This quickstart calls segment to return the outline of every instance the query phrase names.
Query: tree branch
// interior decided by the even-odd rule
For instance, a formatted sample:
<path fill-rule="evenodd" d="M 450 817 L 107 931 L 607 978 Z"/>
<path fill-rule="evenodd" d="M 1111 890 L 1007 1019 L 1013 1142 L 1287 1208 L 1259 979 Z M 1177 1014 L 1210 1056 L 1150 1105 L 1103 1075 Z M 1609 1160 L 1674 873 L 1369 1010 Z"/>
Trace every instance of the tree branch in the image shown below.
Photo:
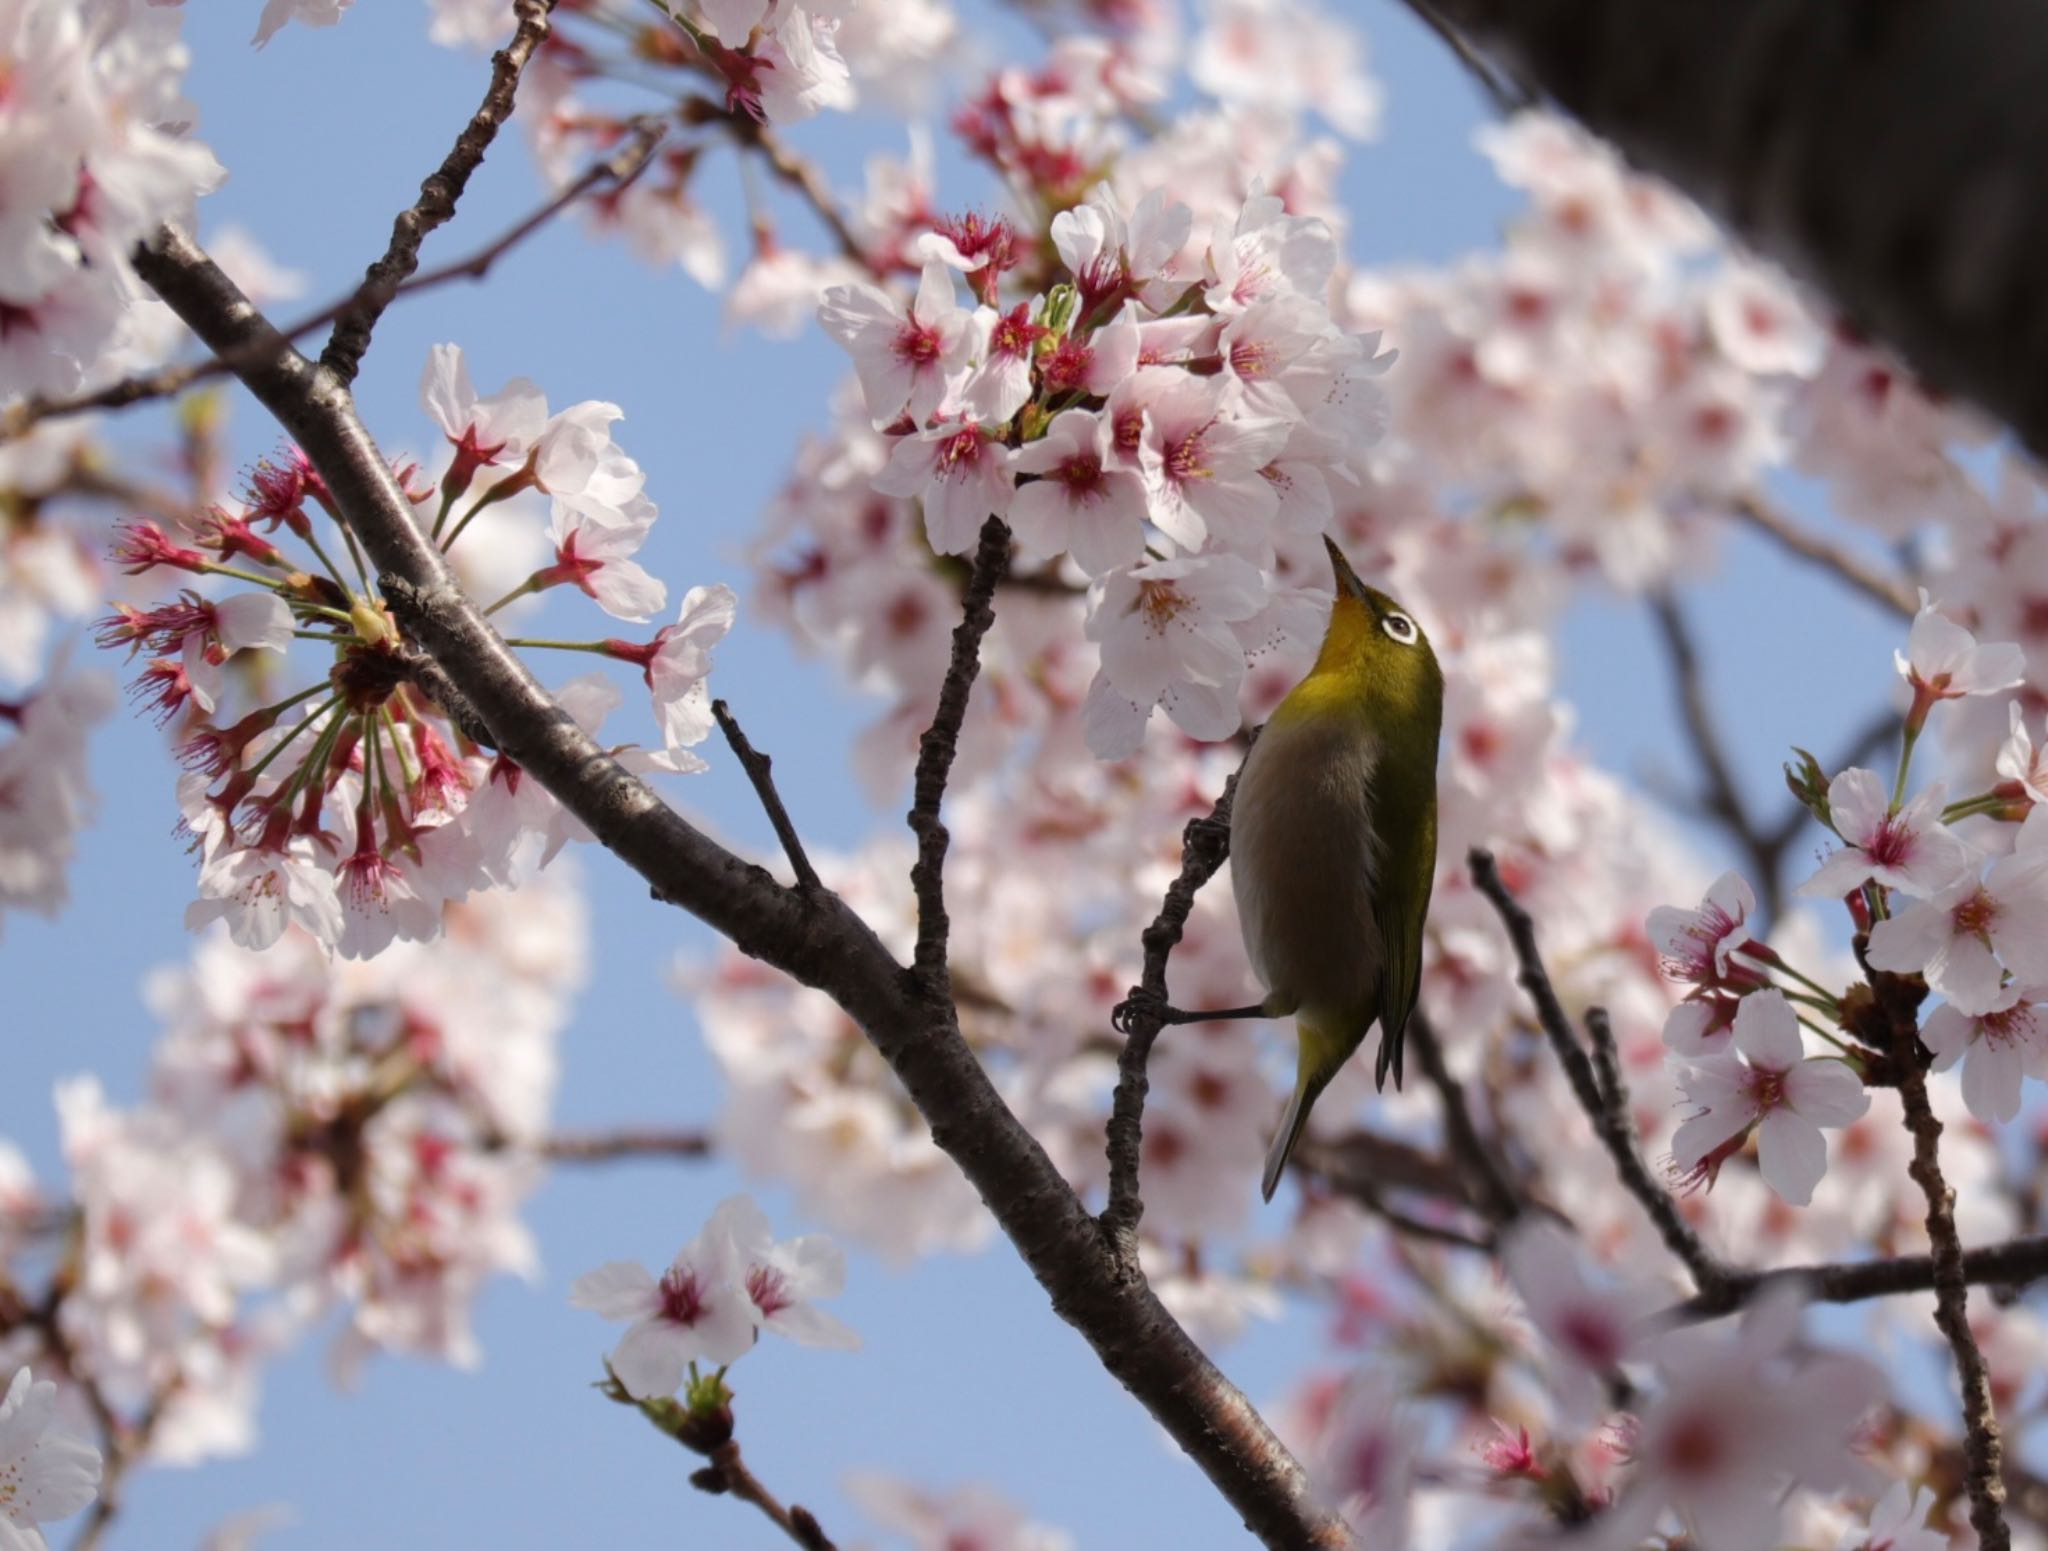
<path fill-rule="evenodd" d="M 1861 330 L 1892 342 L 1934 390 L 1975 401 L 2009 424 L 2038 457 L 2048 450 L 2048 195 L 2048 164 L 2036 152 L 2048 137 L 2048 13 L 2024 0 L 1946 0 L 1946 4 L 1826 4 L 1811 0 L 1696 0 L 1651 6 L 1631 0 L 1435 0 L 1446 18 L 1647 169 L 1667 177 L 1723 218 L 1739 236 L 1821 285 Z"/>
<path fill-rule="evenodd" d="M 1767 915 L 1774 921 L 1782 908 L 1784 851 L 1797 831 L 1764 833 L 1757 826 L 1743 800 L 1707 698 L 1706 687 L 1693 637 L 1678 601 L 1670 592 L 1660 592 L 1651 599 L 1651 611 L 1671 666 L 1680 712 L 1705 787 L 1699 805 L 1740 847 L 1750 871 L 1755 875 Z"/>
<path fill-rule="evenodd" d="M 913 804 L 906 818 L 918 841 L 918 855 L 910 876 L 918 907 L 918 930 L 913 962 L 914 974 L 931 998 L 952 1005 L 947 954 L 950 927 L 944 900 L 943 869 L 950 838 L 941 816 L 941 807 L 973 686 L 980 669 L 980 646 L 994 619 L 992 598 L 1007 563 L 1010 531 L 1001 519 L 991 515 L 984 523 L 963 600 L 963 616 L 953 633 L 949 666 L 941 686 L 933 721 L 921 737 L 913 784 Z"/>
<path fill-rule="evenodd" d="M 715 699 L 712 704 L 713 715 L 752 784 L 791 865 L 799 890 L 817 890 L 822 885 L 772 779 L 772 759 L 752 746 L 723 699 Z"/>
<path fill-rule="evenodd" d="M 714 1147 L 708 1132 L 650 1127 L 627 1127 L 609 1131 L 557 1132 L 541 1140 L 533 1149 L 542 1157 L 555 1162 L 599 1162 L 635 1158 L 663 1157 L 682 1159 L 698 1159 L 710 1156 Z"/>
<path fill-rule="evenodd" d="M 1140 981 L 1130 999 L 1106 1139 L 1109 1172 L 1108 1199 L 1099 1220 L 1126 1275 L 1140 1277 L 1137 1234 L 1143 1211 L 1139 1174 L 1142 1149 L 1142 1115 L 1149 1088 L 1147 1069 L 1151 1049 L 1165 1022 L 1168 959 L 1182 937 L 1197 895 L 1229 857 L 1231 811 L 1241 767 L 1230 776 L 1208 816 L 1190 819 L 1183 831 L 1181 869 L 1167 889 L 1158 915 L 1142 934 L 1143 961 Z"/>
<path fill-rule="evenodd" d="M 1674 1323 L 1690 1323 L 1721 1317 L 1744 1306 L 1766 1288 L 1789 1281 L 1806 1285 L 1810 1302 L 1849 1303 L 1932 1290 L 1936 1287 L 1935 1261 L 1932 1255 L 1913 1255 L 1870 1261 L 1782 1267 L 1763 1271 L 1730 1271 L 1715 1294 L 1702 1293 L 1670 1308 L 1663 1317 Z M 1963 1283 L 2015 1290 L 2048 1276 L 2048 1237 L 2029 1237 L 1963 1251 L 1960 1265 Z"/>
<path fill-rule="evenodd" d="M 1538 1019 L 1578 1099 L 1611 1157 L 1622 1185 L 1641 1205 L 1671 1253 L 1685 1265 L 1701 1293 L 1718 1291 L 1729 1274 L 1683 1217 L 1670 1193 L 1652 1178 L 1639 1153 L 1616 1065 L 1611 1085 L 1605 1092 L 1591 1062 L 1581 1047 L 1540 957 L 1533 920 L 1508 891 L 1489 852 L 1474 848 L 1467 859 L 1475 885 L 1491 901 L 1507 929 L 1520 966 L 1519 981 L 1535 1003 Z M 1611 1040 L 1602 1012 L 1596 1041 Z M 1613 1057 L 1603 1051 L 1602 1061 L 1611 1063 Z"/>
<path fill-rule="evenodd" d="M 1753 492 L 1734 502 L 1733 513 L 1795 555 L 1830 572 L 1884 610 L 1910 619 L 1918 610 L 1916 589 L 1851 550 L 1799 526 L 1785 513 Z"/>
<path fill-rule="evenodd" d="M 438 168 L 423 181 L 419 199 L 397 216 L 386 252 L 370 266 L 363 281 L 336 324 L 319 363 L 344 387 L 353 380 L 381 314 L 416 267 L 422 240 L 451 217 L 462 193 L 514 106 L 519 79 L 529 59 L 549 34 L 554 0 L 513 0 L 517 24 L 512 40 L 494 55 L 492 75 L 483 100 Z"/>
<path fill-rule="evenodd" d="M 1517 1219 L 1527 1205 L 1476 1125 L 1463 1087 L 1447 1067 L 1433 1022 L 1418 1006 L 1411 1014 L 1407 1034 L 1425 1079 L 1436 1089 L 1443 1105 L 1446 1144 L 1463 1169 L 1474 1206 L 1493 1228 L 1501 1228 Z"/>
<path fill-rule="evenodd" d="M 1966 1488 L 1970 1499 L 1970 1518 L 1983 1551 L 2009 1551 L 2011 1539 L 2004 1512 L 2005 1488 L 2001 1472 L 2003 1448 L 1987 1366 L 1968 1323 L 1964 1260 L 1953 1212 L 1954 1194 L 1940 1168 L 1938 1143 L 1943 1127 L 1931 1109 L 1914 1010 L 1893 1006 L 1894 1055 L 1907 1127 L 1913 1138 L 1913 1159 L 1908 1171 L 1926 1198 L 1937 1324 L 1949 1345 L 1960 1382 L 1965 1429 Z"/>
<path fill-rule="evenodd" d="M 1267 1545 L 1344 1548 L 1353 1542 L 1343 1522 L 1315 1499 L 1298 1462 L 1146 1287 L 1123 1276 L 1097 1223 L 995 1089 L 961 1035 L 955 1010 L 924 995 L 869 927 L 832 892 L 791 890 L 702 834 L 596 745 L 546 693 L 453 581 L 438 550 L 427 540 L 340 381 L 298 354 L 185 235 L 166 226 L 135 253 L 137 270 L 214 352 L 247 351 L 240 378 L 311 459 L 370 559 L 405 627 L 437 661 L 486 723 L 499 747 L 589 827 L 598 841 L 643 877 L 657 896 L 689 911 L 750 955 L 831 996 L 861 1028 L 1041 1283 L 1054 1310 L 1086 1338 L 1106 1369 L 1140 1400 Z"/>
<path fill-rule="evenodd" d="M 729 1439 L 711 1452 L 711 1465 L 692 1474 L 692 1484 L 709 1493 L 727 1493 L 760 1509 L 789 1539 L 805 1551 L 837 1551 L 811 1511 L 794 1504 L 785 1507 L 752 1472 L 743 1460 L 737 1440 Z"/>

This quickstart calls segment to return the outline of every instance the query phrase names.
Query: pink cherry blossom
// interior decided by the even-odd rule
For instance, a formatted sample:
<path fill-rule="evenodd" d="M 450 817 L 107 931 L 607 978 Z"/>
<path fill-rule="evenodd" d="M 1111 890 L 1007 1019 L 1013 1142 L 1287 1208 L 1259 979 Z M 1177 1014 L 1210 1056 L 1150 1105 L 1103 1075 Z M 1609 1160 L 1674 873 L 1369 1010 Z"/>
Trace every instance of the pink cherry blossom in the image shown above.
<path fill-rule="evenodd" d="M 1365 1544 L 1393 1546 L 1407 1545 L 1418 1440 L 1413 1420 L 1400 1403 L 1400 1393 L 1385 1376 L 1363 1371 L 1346 1384 L 1322 1433 L 1311 1469 L 1311 1479 L 1318 1496 L 1343 1514 Z"/>
<path fill-rule="evenodd" d="M 205 863 L 199 874 L 199 897 L 186 908 L 186 927 L 196 929 L 216 920 L 225 920 L 233 940 L 248 948 L 264 948 L 278 940 L 288 924 L 299 924 L 324 944 L 338 944 L 345 923 L 336 879 L 303 841 L 239 846 L 222 850 Z"/>
<path fill-rule="evenodd" d="M 1257 549 L 1266 542 L 1265 529 L 1278 509 L 1278 496 L 1259 471 L 1285 447 L 1289 428 L 1284 420 L 1234 412 L 1221 381 L 1181 376 L 1164 386 L 1147 406 L 1138 456 L 1154 524 L 1177 543 L 1192 551 L 1211 541 L 1224 547 Z"/>
<path fill-rule="evenodd" d="M 632 1323 L 608 1358 L 610 1370 L 633 1397 L 643 1399 L 672 1395 L 680 1388 L 692 1361 L 727 1365 L 748 1351 L 756 1339 L 757 1316 L 730 1235 L 708 1229 L 681 1250 L 658 1279 L 637 1262 L 613 1261 L 579 1277 L 571 1287 L 570 1302 L 612 1320 Z"/>
<path fill-rule="evenodd" d="M 565 503 L 556 503 L 549 533 L 555 545 L 555 562 L 536 574 L 532 589 L 564 583 L 574 585 L 616 618 L 642 622 L 666 604 L 666 585 L 631 558 L 640 548 L 656 516 L 652 504 L 637 496 L 619 516 L 609 518 L 582 513 Z"/>
<path fill-rule="evenodd" d="M 701 760 L 681 752 L 702 741 L 713 727 L 708 677 L 712 664 L 711 649 L 728 633 L 736 616 L 737 598 L 728 586 L 694 587 L 685 595 L 676 622 L 657 633 L 652 657 L 645 664 L 645 677 L 653 696 L 655 715 L 662 728 L 664 750 L 687 761 L 695 768 L 703 768 Z"/>
<path fill-rule="evenodd" d="M 1680 1077 L 1688 1100 L 1699 1108 L 1672 1136 L 1672 1161 L 1682 1173 L 1711 1179 L 1733 1146 L 1753 1129 L 1758 1133 L 1759 1166 L 1766 1182 L 1791 1205 L 1807 1205 L 1828 1164 L 1823 1129 L 1848 1126 L 1869 1108 L 1869 1098 L 1856 1074 L 1839 1059 L 1804 1056 L 1796 1014 L 1781 992 L 1766 989 L 1743 998 L 1733 1024 L 1733 1053 L 1706 1057 Z"/>
<path fill-rule="evenodd" d="M 822 326 L 852 357 L 870 415 L 877 426 L 888 425 L 906 412 L 921 426 L 948 400 L 965 376 L 973 346 L 972 315 L 958 305 L 951 270 L 939 262 L 925 264 L 916 295 L 907 309 L 882 290 L 863 284 L 828 287 L 818 313 Z"/>
<path fill-rule="evenodd" d="M 1971 1013 L 1952 1003 L 1933 1009 L 1921 1030 L 1921 1040 L 1935 1056 L 1935 1070 L 1947 1070 L 1963 1062 L 1962 1089 L 1969 1112 L 1988 1124 L 2012 1122 L 2020 1108 L 2022 1079 L 2027 1076 L 2048 1077 L 2048 1016 L 2038 1004 L 2047 992 L 2037 983 L 2013 983 L 1994 994 L 1989 1006 Z"/>
<path fill-rule="evenodd" d="M 1799 893 L 1840 897 L 1871 881 L 1913 897 L 1932 896 L 1951 884 L 1972 861 L 1971 849 L 1940 822 L 1947 791 L 1941 782 L 1930 786 L 1893 813 L 1880 779 L 1868 769 L 1850 768 L 1833 777 L 1828 794 L 1832 825 L 1846 845 L 1828 854 L 1816 874 L 1800 886 Z"/>
<path fill-rule="evenodd" d="M 517 473 L 534 450 L 548 423 L 546 400 L 540 389 L 526 378 L 515 378 L 495 394 L 480 399 L 475 392 L 464 352 L 454 343 L 431 346 L 421 382 L 421 401 L 456 451 L 442 488 L 457 493 L 469 489 L 477 469 L 490 468 Z"/>
<path fill-rule="evenodd" d="M 1893 1480 L 1870 1512 L 1867 1526 L 1845 1532 L 1835 1551 L 1948 1551 L 1952 1541 L 1945 1529 L 1927 1527 L 1936 1505 L 1935 1493 L 1925 1485 L 1916 1487 L 1906 1480 Z"/>
<path fill-rule="evenodd" d="M 1692 911 L 1661 905 L 1649 913 L 1646 925 L 1651 940 L 1661 955 L 1665 972 L 1677 980 L 1701 987 L 1718 987 L 1734 981 L 1746 985 L 1755 981 L 1755 972 L 1732 964 L 1730 956 L 1750 940 L 1746 921 L 1755 907 L 1754 892 L 1740 875 L 1728 871 L 1710 887 L 1701 905 Z"/>
<path fill-rule="evenodd" d="M 806 1346 L 843 1349 L 858 1348 L 859 1337 L 835 1317 L 813 1306 L 814 1299 L 834 1296 L 844 1289 L 846 1274 L 844 1253 L 827 1237 L 811 1234 L 787 1241 L 775 1242 L 767 1217 L 750 1195 L 729 1197 L 714 1211 L 706 1232 L 724 1232 L 732 1242 L 744 1285 L 760 1327 Z"/>
<path fill-rule="evenodd" d="M 1999 859 L 1981 879 L 1972 869 L 1927 899 L 1914 902 L 1889 919 L 1872 923 L 1867 957 L 1874 967 L 1900 973 L 1919 972 L 1961 1014 L 1985 1013 L 2000 1004 L 2005 968 L 2027 981 L 2048 981 L 2048 852 L 2027 849 Z"/>
<path fill-rule="evenodd" d="M 1124 758 L 1136 750 L 1152 709 L 1163 704 L 1171 718 L 1193 737 L 1213 740 L 1228 736 L 1242 723 L 1236 696 L 1244 674 L 1244 649 L 1230 626 L 1255 616 L 1266 604 L 1266 591 L 1255 568 L 1239 557 L 1221 554 L 1180 557 L 1111 573 L 1103 581 L 1087 626 L 1088 637 L 1101 645 L 1102 665 L 1090 689 L 1086 714 L 1088 746 L 1102 758 Z"/>
<path fill-rule="evenodd" d="M 1539 1220 L 1514 1229 L 1503 1251 L 1503 1266 L 1540 1334 L 1566 1359 L 1559 1369 L 1557 1392 L 1569 1415 L 1588 1420 L 1605 1408 L 1605 1386 L 1613 1382 L 1623 1365 L 1642 1355 L 1654 1305 L 1641 1296 L 1601 1285 L 1589 1277 L 1579 1248 L 1551 1222 Z"/>
<path fill-rule="evenodd" d="M 899 438 L 891 450 L 886 468 L 873 479 L 874 488 L 884 494 L 918 498 L 923 504 L 926 533 L 933 549 L 942 555 L 971 553 L 988 517 L 1007 515 L 1014 493 L 1014 453 L 999 441 L 993 431 L 970 419 L 941 422 L 924 431 Z"/>
<path fill-rule="evenodd" d="M 1143 551 L 1147 503 L 1145 485 L 1137 474 L 1115 464 L 1108 451 L 1108 423 L 1094 411 L 1071 408 L 1054 418 L 1045 436 L 1018 451 L 1011 465 L 1018 476 L 1038 476 L 1019 484 L 1010 506 L 1010 521 L 1020 544 L 1031 554 L 1048 558 L 1069 552 L 1085 572 L 1094 577 L 1137 562 Z"/>

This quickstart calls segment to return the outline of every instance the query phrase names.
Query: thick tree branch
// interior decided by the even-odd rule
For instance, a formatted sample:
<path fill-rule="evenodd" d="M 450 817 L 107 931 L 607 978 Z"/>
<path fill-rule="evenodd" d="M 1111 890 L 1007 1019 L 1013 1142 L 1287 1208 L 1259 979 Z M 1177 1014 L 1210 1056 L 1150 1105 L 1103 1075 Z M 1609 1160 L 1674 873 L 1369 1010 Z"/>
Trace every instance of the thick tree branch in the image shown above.
<path fill-rule="evenodd" d="M 1128 1275 L 1139 1277 L 1137 1231 L 1143 1211 L 1139 1174 L 1142 1149 L 1142 1114 L 1149 1088 L 1147 1070 L 1150 1051 L 1165 1021 L 1168 960 L 1181 939 L 1196 896 L 1228 858 L 1232 806 L 1239 772 L 1233 772 L 1208 816 L 1191 819 L 1184 828 L 1181 870 L 1166 892 L 1158 915 L 1142 934 L 1143 961 L 1140 982 L 1130 999 L 1106 1139 L 1109 1168 L 1108 1199 L 1100 1221 Z"/>
<path fill-rule="evenodd" d="M 2003 1448 L 1987 1365 L 1968 1323 L 1964 1258 L 1953 1213 L 1954 1195 L 1940 1168 L 1938 1143 L 1943 1127 L 1931 1108 L 1913 1010 L 1893 1008 L 1894 1058 L 1900 1072 L 1899 1089 L 1907 1126 L 1913 1138 L 1913 1159 L 1908 1171 L 1926 1198 L 1937 1324 L 1949 1345 L 1960 1382 L 1965 1429 L 1966 1487 L 1970 1501 L 1970 1519 L 1983 1551 L 2009 1551 L 2011 1539 L 2004 1510 L 2006 1492 L 2001 1470 Z"/>
<path fill-rule="evenodd" d="M 543 690 L 451 578 L 441 555 L 414 523 L 408 503 L 338 380 L 298 354 L 184 234 L 164 227 L 134 257 L 139 272 L 215 353 L 247 352 L 240 378 L 311 458 L 412 633 L 486 722 L 500 748 L 582 820 L 600 843 L 643 877 L 657 896 L 689 911 L 751 955 L 830 995 L 859 1025 L 1044 1287 L 1054 1310 L 1087 1339 L 1107 1370 L 1140 1400 L 1267 1545 L 1275 1547 L 1343 1547 L 1353 1542 L 1341 1520 L 1313 1499 L 1300 1464 L 1145 1286 L 1122 1275 L 1099 1226 L 995 1089 L 963 1038 L 952 1006 L 934 1004 L 861 919 L 831 892 L 791 890 L 705 836 L 603 752 Z"/>
<path fill-rule="evenodd" d="M 713 715 L 746 773 L 788 859 L 800 890 L 817 890 L 821 883 L 772 779 L 772 759 L 753 747 L 722 698 L 712 702 Z"/>
<path fill-rule="evenodd" d="M 906 820 L 917 838 L 918 854 L 910 876 L 918 906 L 918 929 L 914 957 L 914 973 L 933 1000 L 952 1005 L 946 958 L 950 928 L 944 900 L 943 869 L 950 836 L 941 816 L 941 808 L 973 685 L 979 673 L 981 644 L 994 619 L 992 599 L 1007 562 L 1010 532 L 1003 520 L 991 515 L 984 523 L 963 600 L 963 616 L 953 633 L 949 666 L 941 686 L 933 721 L 921 737 L 913 784 L 913 803 Z"/>
<path fill-rule="evenodd" d="M 1720 215 L 1744 239 L 1819 283 L 1860 328 L 1892 343 L 1934 389 L 1975 401 L 2012 426 L 2038 457 L 2048 448 L 2048 189 L 2048 163 L 2037 152 L 2048 136 L 2048 13 L 2028 0 L 1839 4 L 1813 0 L 1434 0 L 1445 18 L 1650 170 L 1666 176 Z"/>
<path fill-rule="evenodd" d="M 1612 1159 L 1621 1183 L 1643 1208 L 1671 1253 L 1685 1265 L 1701 1293 L 1717 1292 L 1729 1274 L 1685 1220 L 1670 1193 L 1651 1176 L 1639 1153 L 1617 1067 L 1605 1089 L 1579 1042 L 1540 957 L 1533 920 L 1505 887 L 1491 854 L 1476 848 L 1467 858 L 1476 887 L 1493 903 L 1507 930 L 1520 966 L 1519 982 L 1534 1002 L 1539 1022 L 1577 1097 Z M 1612 1056 L 1603 1051 L 1603 1064 L 1612 1064 Z M 1603 1032 L 1595 1040 L 1612 1038 Z"/>
<path fill-rule="evenodd" d="M 494 55 L 491 79 L 483 100 L 438 168 L 423 181 L 419 199 L 397 216 L 386 252 L 370 265 L 363 282 L 337 322 L 321 358 L 321 365 L 344 386 L 353 380 L 381 314 L 416 267 L 424 237 L 451 218 L 461 195 L 514 106 L 519 79 L 529 59 L 549 34 L 554 0 L 513 0 L 517 24 L 512 40 Z"/>

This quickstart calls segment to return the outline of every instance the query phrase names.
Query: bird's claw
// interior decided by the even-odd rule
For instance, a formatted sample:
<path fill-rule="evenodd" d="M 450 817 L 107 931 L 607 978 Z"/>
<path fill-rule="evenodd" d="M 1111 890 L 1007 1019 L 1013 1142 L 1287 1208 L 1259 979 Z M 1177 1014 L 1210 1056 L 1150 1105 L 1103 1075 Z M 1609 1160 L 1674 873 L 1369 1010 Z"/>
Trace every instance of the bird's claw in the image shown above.
<path fill-rule="evenodd" d="M 1121 1034 L 1129 1038 L 1141 1024 L 1148 1024 L 1155 1029 L 1163 1025 L 1166 1006 L 1165 1000 L 1141 986 L 1133 986 L 1125 1000 L 1117 1004 L 1111 1013 L 1112 1027 Z"/>

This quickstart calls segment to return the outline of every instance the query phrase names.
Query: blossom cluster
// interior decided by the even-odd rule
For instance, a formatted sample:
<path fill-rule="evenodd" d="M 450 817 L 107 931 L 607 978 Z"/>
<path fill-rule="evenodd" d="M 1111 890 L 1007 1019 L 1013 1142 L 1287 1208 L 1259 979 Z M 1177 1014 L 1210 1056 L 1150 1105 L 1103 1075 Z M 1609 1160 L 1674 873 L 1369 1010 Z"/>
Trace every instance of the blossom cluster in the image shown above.
<path fill-rule="evenodd" d="M 162 1026 L 143 1102 L 116 1108 L 91 1076 L 64 1081 L 56 1095 L 68 1181 L 60 1192 L 35 1183 L 10 1147 L 0 1150 L 0 1280 L 28 1302 L 0 1301 L 0 1358 L 42 1365 L 61 1339 L 62 1368 L 122 1417 L 152 1416 L 145 1442 L 152 1458 L 185 1462 L 249 1448 L 263 1365 L 336 1310 L 343 1315 L 331 1358 L 344 1377 L 379 1350 L 472 1364 L 479 1358 L 469 1312 L 490 1277 L 533 1274 L 538 1260 L 518 1210 L 542 1174 L 537 1155 L 555 1084 L 555 1043 L 585 956 L 580 901 L 551 875 L 512 891 L 488 890 L 448 908 L 444 935 L 431 951 L 403 944 L 362 965 L 334 959 L 303 930 L 258 953 L 211 933 L 188 966 L 159 973 L 147 989 Z M 25 1316 L 39 1275 L 51 1283 L 49 1327 Z"/>
<path fill-rule="evenodd" d="M 129 262 L 130 250 L 161 221 L 188 217 L 194 201 L 225 175 L 209 148 L 188 133 L 194 112 L 180 94 L 187 60 L 177 11 L 110 0 L 22 0 L 0 20 L 0 53 L 8 60 L 7 89 L 0 97 L 0 176 L 8 191 L 0 241 L 0 402 L 28 392 L 68 392 L 121 357 L 119 348 L 138 285 Z"/>
<path fill-rule="evenodd" d="M 189 578 L 174 598 L 146 607 L 123 603 L 98 625 L 99 642 L 147 659 L 131 690 L 138 703 L 175 730 L 182 820 L 200 857 L 199 896 L 187 915 L 193 926 L 222 918 L 243 946 L 263 948 L 294 924 L 351 957 L 438 933 L 445 904 L 512 877 L 524 844 L 537 836 L 546 858 L 587 832 L 513 762 L 488 748 L 485 729 L 438 699 L 441 685 L 367 575 L 320 476 L 295 448 L 255 466 L 241 502 L 213 505 L 174 528 L 139 519 L 120 530 L 112 558 L 131 575 Z M 548 499 L 551 556 L 498 596 L 489 613 L 558 586 L 575 587 L 615 617 L 640 622 L 665 604 L 666 588 L 633 560 L 657 514 L 640 468 L 612 439 L 619 407 L 590 400 L 550 414 L 542 391 L 522 379 L 480 398 L 458 347 L 435 346 L 423 377 L 422 400 L 450 447 L 438 481 L 412 463 L 397 471 L 423 532 L 461 567 L 480 548 L 486 567 L 517 557 L 531 536 L 505 506 L 530 490 Z M 689 748 L 709 733 L 709 655 L 735 613 L 729 589 L 693 588 L 675 621 L 644 641 L 547 642 L 632 663 L 646 682 L 663 743 L 629 751 L 635 769 L 679 773 L 705 768 Z M 591 731 L 619 700 L 600 675 L 563 687 L 561 701 Z M 296 663 L 295 640 L 325 655 L 310 685 L 280 693 L 274 679 Z"/>
<path fill-rule="evenodd" d="M 113 688 L 102 674 L 58 671 L 20 701 L 0 700 L 0 803 L 0 923 L 8 911 L 25 910 L 55 917 L 68 898 L 67 876 L 78 834 L 90 817 L 94 799 L 86 762 L 88 734 L 113 708 Z"/>
<path fill-rule="evenodd" d="M 636 1400 L 673 1395 L 700 1361 L 723 1369 L 749 1351 L 764 1329 L 807 1346 L 848 1349 L 859 1344 L 852 1330 L 811 1301 L 841 1292 L 845 1281 L 845 1258 L 830 1240 L 815 1234 L 777 1243 L 764 1213 L 749 1195 L 723 1200 L 698 1236 L 682 1249 L 658 1278 L 637 1262 L 615 1260 L 579 1277 L 571 1288 L 571 1303 L 631 1325 L 607 1360 L 609 1374 Z"/>

